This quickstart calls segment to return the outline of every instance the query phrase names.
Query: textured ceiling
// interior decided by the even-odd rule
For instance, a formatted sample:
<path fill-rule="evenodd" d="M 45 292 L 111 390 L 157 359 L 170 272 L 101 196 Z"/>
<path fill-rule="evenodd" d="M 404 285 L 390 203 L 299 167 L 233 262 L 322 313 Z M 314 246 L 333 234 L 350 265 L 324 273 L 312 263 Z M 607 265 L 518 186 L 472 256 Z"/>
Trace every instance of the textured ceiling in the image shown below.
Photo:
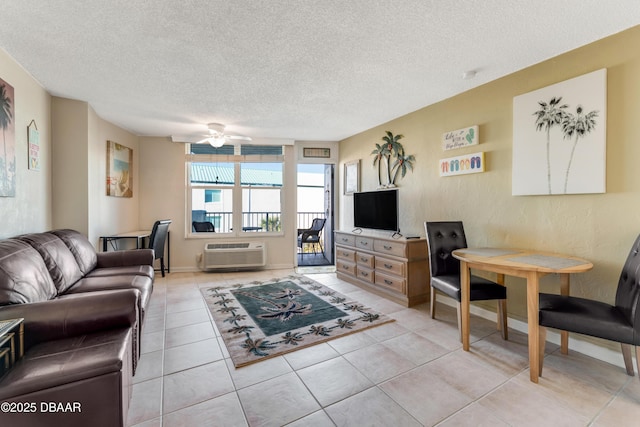
<path fill-rule="evenodd" d="M 188 0 L 69 0 L 59 1 L 23 0 L 3 2 L 0 46 L 53 95 L 87 101 L 100 117 L 136 134 L 148 136 L 201 135 L 209 121 L 227 124 L 227 132 L 249 136 L 303 140 L 339 140 L 580 46 L 640 24 L 639 0 L 395 0 L 288 0 Z M 461 74 L 476 69 L 478 77 L 464 81 Z"/>

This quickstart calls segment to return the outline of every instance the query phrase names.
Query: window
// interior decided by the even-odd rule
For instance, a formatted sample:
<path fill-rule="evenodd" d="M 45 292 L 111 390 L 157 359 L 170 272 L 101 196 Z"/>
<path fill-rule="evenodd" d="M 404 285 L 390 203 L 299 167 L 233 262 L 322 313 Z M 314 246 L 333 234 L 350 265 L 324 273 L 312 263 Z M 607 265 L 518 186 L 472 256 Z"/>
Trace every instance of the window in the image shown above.
<path fill-rule="evenodd" d="M 185 160 L 188 174 L 187 218 L 199 222 L 205 221 L 213 223 L 216 234 L 237 235 L 244 233 L 282 233 L 282 199 L 284 160 L 283 147 L 241 146 L 235 147 L 226 145 L 218 149 L 205 144 L 193 145 Z"/>

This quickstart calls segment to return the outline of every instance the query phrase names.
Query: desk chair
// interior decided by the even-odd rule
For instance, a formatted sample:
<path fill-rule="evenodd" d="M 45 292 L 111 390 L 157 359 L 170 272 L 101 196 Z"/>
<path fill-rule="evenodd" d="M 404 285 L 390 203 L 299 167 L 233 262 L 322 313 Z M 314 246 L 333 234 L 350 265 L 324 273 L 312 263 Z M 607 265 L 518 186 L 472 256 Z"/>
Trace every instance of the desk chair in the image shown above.
<path fill-rule="evenodd" d="M 159 259 L 160 261 L 161 271 L 162 277 L 165 277 L 165 266 L 164 262 L 165 244 L 167 236 L 169 225 L 171 224 L 171 220 L 159 220 L 154 223 L 149 239 L 149 248 L 154 250 L 154 259 Z"/>
<path fill-rule="evenodd" d="M 461 293 L 460 262 L 451 254 L 454 250 L 468 247 L 462 221 L 451 221 L 449 222 L 424 222 L 425 227 L 429 254 L 430 279 L 430 305 L 431 317 L 435 318 L 436 304 L 436 289 L 442 292 L 457 301 L 458 330 L 462 341 L 461 320 Z M 503 339 L 508 340 L 506 301 L 506 288 L 504 284 L 504 275 L 498 275 L 498 283 L 479 277 L 470 275 L 470 301 L 487 300 L 498 300 L 497 314 L 498 318 L 498 325 Z"/>
<path fill-rule="evenodd" d="M 192 223 L 193 231 L 198 232 L 215 232 L 215 229 L 214 224 L 208 221 L 193 221 Z"/>
<path fill-rule="evenodd" d="M 540 356 L 540 375 L 542 370 L 546 336 L 546 327 L 567 331 L 600 338 L 620 343 L 626 370 L 628 375 L 634 376 L 634 370 L 631 351 L 631 346 L 635 347 L 637 367 L 640 373 L 640 239 L 639 235 L 634 243 L 623 267 L 619 278 L 614 305 L 592 300 L 576 297 L 539 293 Z"/>
<path fill-rule="evenodd" d="M 320 245 L 321 252 L 323 252 L 322 246 L 320 242 L 320 233 L 325 225 L 326 219 L 322 218 L 314 218 L 311 227 L 307 229 L 298 229 L 298 247 L 302 250 L 302 254 L 304 255 L 303 244 L 312 244 L 313 246 L 314 254 L 316 254 L 315 246 L 316 244 Z"/>

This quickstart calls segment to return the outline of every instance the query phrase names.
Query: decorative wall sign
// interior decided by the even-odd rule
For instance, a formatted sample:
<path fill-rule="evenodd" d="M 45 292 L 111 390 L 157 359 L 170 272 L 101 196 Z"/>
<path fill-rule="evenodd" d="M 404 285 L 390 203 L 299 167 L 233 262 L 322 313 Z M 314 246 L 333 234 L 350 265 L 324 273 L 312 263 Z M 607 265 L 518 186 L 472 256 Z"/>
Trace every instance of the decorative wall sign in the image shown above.
<path fill-rule="evenodd" d="M 27 129 L 28 147 L 28 167 L 30 170 L 39 171 L 40 169 L 40 155 L 39 132 L 35 120 L 32 120 Z"/>
<path fill-rule="evenodd" d="M 2 145 L 0 149 L 0 197 L 15 197 L 16 183 L 15 137 L 15 124 L 14 120 L 15 114 L 15 105 L 14 88 L 2 79 L 0 79 L 0 126 Z"/>
<path fill-rule="evenodd" d="M 519 195 L 605 193 L 606 171 L 606 68 L 515 97 L 513 103 L 513 140 L 512 195 Z"/>
<path fill-rule="evenodd" d="M 344 193 L 346 195 L 352 194 L 359 191 L 359 166 L 360 160 L 357 160 L 345 163 L 344 170 L 345 174 Z"/>
<path fill-rule="evenodd" d="M 469 154 L 460 156 L 443 159 L 440 160 L 440 176 L 449 176 L 467 174 L 484 172 L 485 170 L 484 152 L 479 152 L 477 153 Z"/>
<path fill-rule="evenodd" d="M 331 154 L 329 148 L 312 148 L 307 147 L 303 148 L 303 157 L 306 158 L 330 158 Z"/>
<path fill-rule="evenodd" d="M 479 138 L 478 133 L 479 127 L 475 125 L 473 126 L 444 133 L 442 137 L 442 146 L 444 151 L 479 144 Z"/>
<path fill-rule="evenodd" d="M 106 194 L 109 196 L 124 197 L 133 197 L 133 153 L 132 149 L 112 141 L 107 141 L 107 163 Z"/>

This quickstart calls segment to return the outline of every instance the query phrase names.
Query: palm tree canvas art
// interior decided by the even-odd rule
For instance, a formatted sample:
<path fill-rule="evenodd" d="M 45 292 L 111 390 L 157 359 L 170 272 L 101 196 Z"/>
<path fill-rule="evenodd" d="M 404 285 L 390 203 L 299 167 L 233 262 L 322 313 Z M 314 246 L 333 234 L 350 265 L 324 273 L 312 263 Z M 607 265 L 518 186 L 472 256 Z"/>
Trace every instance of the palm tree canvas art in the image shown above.
<path fill-rule="evenodd" d="M 515 97 L 513 103 L 513 140 L 512 195 L 547 195 L 601 193 L 605 193 L 606 162 L 606 69 L 603 69 Z"/>
<path fill-rule="evenodd" d="M 14 113 L 15 109 L 14 88 L 2 79 L 0 79 L 0 126 L 2 133 L 0 137 L 2 141 L 2 147 L 0 150 L 0 197 L 15 197 L 16 185 L 16 181 L 15 177 L 16 171 L 15 140 L 15 117 Z"/>

